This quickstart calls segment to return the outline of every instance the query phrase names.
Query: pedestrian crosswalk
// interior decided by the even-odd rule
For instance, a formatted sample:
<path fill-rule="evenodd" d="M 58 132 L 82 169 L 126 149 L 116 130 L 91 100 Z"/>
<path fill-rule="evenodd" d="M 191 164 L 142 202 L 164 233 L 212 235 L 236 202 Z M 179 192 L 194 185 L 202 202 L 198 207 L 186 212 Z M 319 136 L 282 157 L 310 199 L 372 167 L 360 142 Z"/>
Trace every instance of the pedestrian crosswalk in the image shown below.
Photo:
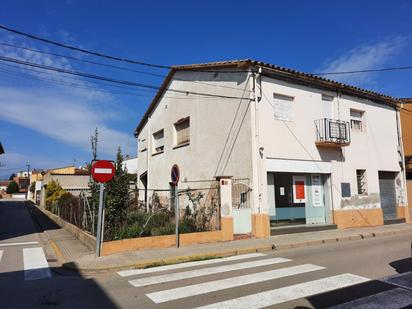
<path fill-rule="evenodd" d="M 50 269 L 44 252 L 42 247 L 17 248 L 15 247 L 19 245 L 13 245 L 13 249 L 8 249 L 0 250 L 0 273 L 17 273 L 21 272 L 24 273 L 24 280 L 28 281 L 49 278 L 51 277 Z M 21 260 L 23 265 L 19 265 Z"/>
<path fill-rule="evenodd" d="M 316 296 L 322 294 L 373 282 L 368 278 L 350 273 L 330 274 L 325 276 L 327 268 L 323 266 L 311 264 L 298 264 L 290 259 L 279 257 L 272 257 L 259 253 L 253 253 L 217 259 L 191 262 L 145 269 L 138 269 L 126 270 L 118 272 L 120 276 L 126 279 L 131 286 L 145 288 L 144 293 L 153 305 L 168 304 L 172 302 L 181 302 L 183 308 L 259 308 L 278 305 Z M 385 308 L 379 305 L 385 299 L 386 303 L 392 297 L 398 298 L 398 302 L 391 302 L 387 308 L 402 308 L 412 304 L 412 291 L 395 287 L 386 291 L 379 291 L 375 294 L 369 294 L 362 298 L 344 302 L 336 308 L 363 308 L 366 302 L 378 305 L 365 308 Z M 289 285 L 279 284 L 279 280 L 291 280 Z M 252 287 L 249 294 L 247 287 Z M 272 281 L 277 288 L 273 289 Z M 262 290 L 257 289 L 263 284 Z M 191 279 L 189 283 L 186 279 Z M 242 288 L 241 292 L 237 293 Z"/>

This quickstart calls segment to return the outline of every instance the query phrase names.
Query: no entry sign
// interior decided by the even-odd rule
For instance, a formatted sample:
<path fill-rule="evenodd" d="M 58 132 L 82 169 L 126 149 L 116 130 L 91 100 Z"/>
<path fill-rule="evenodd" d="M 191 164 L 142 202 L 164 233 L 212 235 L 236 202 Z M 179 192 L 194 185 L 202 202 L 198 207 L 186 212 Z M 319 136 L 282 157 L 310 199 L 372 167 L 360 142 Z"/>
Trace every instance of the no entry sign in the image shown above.
<path fill-rule="evenodd" d="M 97 161 L 93 161 L 91 170 L 92 176 L 95 181 L 100 183 L 104 183 L 110 181 L 113 177 L 115 173 L 115 169 L 114 164 L 112 161 L 104 160 L 101 160 Z"/>

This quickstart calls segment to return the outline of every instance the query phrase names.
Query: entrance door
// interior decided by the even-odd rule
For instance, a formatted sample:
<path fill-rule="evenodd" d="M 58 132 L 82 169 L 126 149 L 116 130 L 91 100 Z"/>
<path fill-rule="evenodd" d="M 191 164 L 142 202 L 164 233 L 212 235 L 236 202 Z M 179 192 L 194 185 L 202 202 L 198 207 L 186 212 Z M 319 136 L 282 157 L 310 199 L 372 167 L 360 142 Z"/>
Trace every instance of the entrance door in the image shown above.
<path fill-rule="evenodd" d="M 395 179 L 396 173 L 392 172 L 379 172 L 379 185 L 380 193 L 381 207 L 383 212 L 383 216 L 384 220 L 397 219 L 396 204 L 396 198 Z"/>
<path fill-rule="evenodd" d="M 248 234 L 252 232 L 252 214 L 250 200 L 250 190 L 249 183 L 248 179 L 233 179 L 232 186 L 232 204 L 233 226 L 233 234 Z"/>
<path fill-rule="evenodd" d="M 324 188 L 322 176 L 319 174 L 312 174 L 308 176 L 309 189 L 308 196 L 309 196 L 308 201 L 306 204 L 306 224 L 321 224 L 326 223 L 326 218 L 324 198 Z"/>

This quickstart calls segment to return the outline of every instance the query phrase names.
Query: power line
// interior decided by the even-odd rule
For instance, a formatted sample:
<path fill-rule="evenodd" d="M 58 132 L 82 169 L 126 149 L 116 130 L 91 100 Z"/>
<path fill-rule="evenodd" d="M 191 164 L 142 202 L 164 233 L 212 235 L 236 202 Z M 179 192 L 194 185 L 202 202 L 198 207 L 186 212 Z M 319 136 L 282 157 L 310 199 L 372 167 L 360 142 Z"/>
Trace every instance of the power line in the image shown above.
<path fill-rule="evenodd" d="M 36 49 L 8 43 L 0 42 L 0 46 L 10 47 L 13 48 L 25 50 L 37 53 L 49 55 L 62 58 L 95 65 L 107 67 L 140 74 L 157 77 L 164 78 L 167 76 L 165 75 L 159 74 L 143 71 L 132 69 L 125 67 L 113 65 L 105 63 L 82 59 L 76 57 L 49 52 Z M 198 81 L 186 81 L 188 82 L 200 84 L 217 87 L 223 88 L 234 89 L 240 91 L 239 88 L 229 86 L 212 84 L 210 83 Z"/>
<path fill-rule="evenodd" d="M 34 35 L 27 33 L 1 25 L 0 24 L 0 29 L 33 39 L 39 41 L 49 44 L 80 52 L 100 57 L 107 58 L 107 59 L 120 61 L 133 64 L 141 65 L 151 67 L 166 69 L 171 69 L 171 67 L 169 66 L 154 64 L 139 61 L 123 58 L 117 56 L 113 56 L 77 47 L 57 42 L 53 41 Z"/>
<path fill-rule="evenodd" d="M 412 69 L 412 66 L 402 66 L 401 67 L 397 67 L 381 68 L 375 69 L 357 70 L 349 71 L 329 72 L 311 73 L 309 74 L 316 75 L 334 75 L 353 74 L 362 73 L 381 72 L 389 71 L 404 70 L 408 70 Z"/>
<path fill-rule="evenodd" d="M 166 69 L 173 69 L 172 66 L 149 63 L 125 58 L 117 56 L 110 55 L 99 52 L 88 50 L 82 48 L 69 45 L 61 43 L 47 39 L 31 34 L 7 27 L 3 25 L 0 25 L 0 29 L 33 39 L 45 43 L 87 54 L 113 60 L 139 65 L 157 68 Z M 399 67 L 394 67 L 373 69 L 361 70 L 346 71 L 334 72 L 324 72 L 308 73 L 314 75 L 331 75 L 354 74 L 362 73 L 379 72 L 391 71 L 400 70 L 408 70 L 412 69 L 412 66 L 403 66 Z M 195 69 L 195 71 L 200 72 L 233 73 L 243 73 L 248 72 L 247 70 L 235 71 L 224 71 L 203 70 Z M 181 70 L 185 70 L 190 71 L 190 68 L 180 69 Z"/>
<path fill-rule="evenodd" d="M 0 42 L 1 47 L 2 46 L 15 48 L 29 51 L 42 54 L 68 59 L 80 62 L 112 68 L 121 70 L 128 71 L 140 74 L 150 75 L 151 76 L 164 78 L 166 75 L 159 74 L 143 71 L 128 68 L 100 62 L 93 61 L 85 59 L 81 59 L 76 57 L 49 52 L 36 49 L 8 43 Z"/>
<path fill-rule="evenodd" d="M 159 90 L 160 87 L 152 85 L 141 83 L 134 82 L 126 80 L 122 80 L 114 79 L 109 77 L 96 75 L 78 71 L 68 70 L 61 68 L 39 64 L 8 57 L 0 56 L 0 60 L 2 61 L 14 63 L 42 69 L 61 73 L 93 79 L 98 80 L 137 87 L 149 89 Z M 209 93 L 195 92 L 191 91 L 174 89 L 168 88 L 167 91 L 179 93 L 187 95 L 195 95 L 211 97 L 215 97 L 227 99 L 240 99 L 244 97 L 231 96 L 221 95 Z"/>

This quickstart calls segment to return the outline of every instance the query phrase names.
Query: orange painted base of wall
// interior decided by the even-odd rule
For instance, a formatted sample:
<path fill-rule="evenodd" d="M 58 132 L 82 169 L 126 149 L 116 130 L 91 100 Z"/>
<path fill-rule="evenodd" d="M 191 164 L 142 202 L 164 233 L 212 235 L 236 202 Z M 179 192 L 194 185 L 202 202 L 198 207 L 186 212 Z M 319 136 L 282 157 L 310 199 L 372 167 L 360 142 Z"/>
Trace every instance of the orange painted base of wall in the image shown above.
<path fill-rule="evenodd" d="M 396 207 L 397 213 L 397 218 L 400 219 L 405 219 L 406 215 L 405 214 L 406 211 L 404 210 L 408 209 L 406 207 L 398 206 Z"/>
<path fill-rule="evenodd" d="M 144 237 L 104 242 L 102 246 L 102 255 L 107 255 L 124 252 L 155 248 L 164 248 L 171 247 L 176 245 L 176 239 L 175 235 L 164 235 L 162 236 Z M 221 230 L 217 231 L 204 232 L 181 234 L 179 236 L 179 240 L 180 246 L 186 246 L 196 244 L 216 242 L 233 240 L 233 218 L 229 217 L 221 218 Z"/>
<path fill-rule="evenodd" d="M 252 234 L 257 238 L 266 238 L 270 236 L 270 219 L 269 214 L 252 214 Z"/>
<path fill-rule="evenodd" d="M 367 227 L 383 225 L 383 214 L 381 208 L 376 208 L 376 209 L 340 210 L 334 210 L 333 213 L 334 222 L 338 227 L 340 229 L 355 227 Z"/>

